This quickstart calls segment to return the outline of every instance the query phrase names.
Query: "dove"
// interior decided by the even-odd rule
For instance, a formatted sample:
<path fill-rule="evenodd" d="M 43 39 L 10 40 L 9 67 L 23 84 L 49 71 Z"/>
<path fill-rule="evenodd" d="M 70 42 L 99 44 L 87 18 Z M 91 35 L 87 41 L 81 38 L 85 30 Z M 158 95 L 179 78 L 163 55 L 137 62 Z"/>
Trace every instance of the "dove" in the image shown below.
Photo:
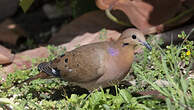
<path fill-rule="evenodd" d="M 134 28 L 131 28 L 124 30 L 118 40 L 114 41 L 113 40 L 94 43 L 81 46 L 71 51 L 66 52 L 63 54 L 57 57 L 53 60 L 48 62 L 43 62 L 38 65 L 38 69 L 40 73 L 22 82 L 28 82 L 39 78 L 44 79 L 55 77 L 60 78 L 64 80 L 72 83 L 88 90 L 93 90 L 102 87 L 102 88 L 110 86 L 114 84 L 118 84 L 128 73 L 132 64 L 134 59 L 134 55 L 135 47 L 139 45 L 143 45 L 144 46 L 150 50 L 152 49 L 150 45 L 146 42 L 144 35 L 140 30 Z"/>

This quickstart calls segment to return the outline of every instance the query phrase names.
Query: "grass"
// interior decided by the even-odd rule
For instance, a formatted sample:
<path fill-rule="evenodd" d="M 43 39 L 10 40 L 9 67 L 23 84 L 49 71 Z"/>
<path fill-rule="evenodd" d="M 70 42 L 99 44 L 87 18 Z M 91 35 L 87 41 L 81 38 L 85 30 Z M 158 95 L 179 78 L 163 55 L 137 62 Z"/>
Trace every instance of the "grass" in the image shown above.
<path fill-rule="evenodd" d="M 116 86 L 111 89 L 102 89 L 98 91 L 94 91 L 89 94 L 86 92 L 82 92 L 81 89 L 69 86 L 69 89 L 66 88 L 68 84 L 67 82 L 57 79 L 37 80 L 33 81 L 29 84 L 24 84 L 23 87 L 14 87 L 5 92 L 3 89 L 12 85 L 20 82 L 38 73 L 37 69 L 34 65 L 31 69 L 25 70 L 18 70 L 12 74 L 9 74 L 6 81 L 0 85 L 0 108 L 6 109 L 8 108 L 12 108 L 16 110 L 28 109 L 37 110 L 53 109 L 78 110 L 142 110 L 151 110 L 155 109 L 160 110 L 190 110 L 194 109 L 194 79 L 189 77 L 191 70 L 191 66 L 193 62 L 194 55 L 193 51 L 194 47 L 192 41 L 187 40 L 188 36 L 183 32 L 177 36 L 185 40 L 181 45 L 170 45 L 163 49 L 158 45 L 159 43 L 152 45 L 153 48 L 152 53 L 145 49 L 144 55 L 137 55 L 140 61 L 133 63 L 132 68 L 134 76 L 135 76 L 136 84 L 135 86 L 131 86 L 123 89 Z M 142 96 L 132 94 L 141 91 L 148 91 L 150 90 L 156 90 L 160 92 L 162 96 L 167 97 L 164 99 L 160 99 L 153 96 Z M 48 61 L 54 59 L 55 54 L 59 55 L 65 51 L 65 49 L 58 52 L 56 48 L 52 46 L 48 46 L 51 55 L 46 59 L 37 59 L 32 62 L 36 63 L 42 61 Z M 167 81 L 167 85 L 163 86 L 156 83 L 158 80 Z"/>

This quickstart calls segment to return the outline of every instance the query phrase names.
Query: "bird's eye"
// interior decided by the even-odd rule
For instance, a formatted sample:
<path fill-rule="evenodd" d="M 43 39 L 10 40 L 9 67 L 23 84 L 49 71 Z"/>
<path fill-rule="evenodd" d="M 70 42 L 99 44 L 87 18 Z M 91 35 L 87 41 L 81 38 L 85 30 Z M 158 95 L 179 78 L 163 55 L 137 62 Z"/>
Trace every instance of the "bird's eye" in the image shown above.
<path fill-rule="evenodd" d="M 136 35 L 132 35 L 132 39 L 136 39 Z"/>

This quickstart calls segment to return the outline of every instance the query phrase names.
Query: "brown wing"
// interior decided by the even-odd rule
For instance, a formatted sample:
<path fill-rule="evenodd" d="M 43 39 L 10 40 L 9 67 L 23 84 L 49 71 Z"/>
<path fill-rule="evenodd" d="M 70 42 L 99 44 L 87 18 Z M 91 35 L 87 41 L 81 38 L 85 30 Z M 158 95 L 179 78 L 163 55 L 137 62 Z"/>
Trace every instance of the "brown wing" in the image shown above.
<path fill-rule="evenodd" d="M 61 76 L 64 80 L 72 82 L 79 82 L 79 83 L 92 81 L 97 79 L 103 75 L 103 67 L 104 67 L 103 63 L 104 59 L 104 55 L 106 55 L 106 51 L 105 50 L 107 43 L 95 43 L 97 44 L 92 44 L 80 47 L 80 48 L 75 49 L 72 51 L 68 52 L 54 60 L 51 64 L 51 68 L 55 68 L 60 71 L 60 78 Z M 58 63 L 55 63 L 56 62 Z"/>

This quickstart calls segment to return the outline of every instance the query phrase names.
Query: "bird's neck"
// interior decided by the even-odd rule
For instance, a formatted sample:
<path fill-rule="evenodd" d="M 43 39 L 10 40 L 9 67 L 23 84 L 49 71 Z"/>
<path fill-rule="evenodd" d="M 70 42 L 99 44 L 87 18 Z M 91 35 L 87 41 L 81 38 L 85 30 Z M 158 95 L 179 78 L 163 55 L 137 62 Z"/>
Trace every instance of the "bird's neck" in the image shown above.
<path fill-rule="evenodd" d="M 115 41 L 111 43 L 111 46 L 112 47 L 108 48 L 109 53 L 113 56 L 122 56 L 126 58 L 127 57 L 131 57 L 129 58 L 133 57 L 134 53 L 134 45 L 129 45 L 131 44 L 127 45 L 123 45 L 123 42 L 121 41 Z"/>
<path fill-rule="evenodd" d="M 130 68 L 128 67 L 132 64 L 134 57 L 134 46 L 129 44 L 130 45 L 126 45 L 124 46 L 123 47 L 122 42 L 115 42 L 115 44 L 111 47 L 114 48 L 110 51 L 111 55 L 111 56 L 115 57 L 115 59 L 119 58 L 119 59 L 117 63 L 119 63 L 119 64 L 122 68 Z M 120 64 L 119 62 L 123 62 L 121 63 Z M 113 51 L 114 50 L 116 51 Z"/>

